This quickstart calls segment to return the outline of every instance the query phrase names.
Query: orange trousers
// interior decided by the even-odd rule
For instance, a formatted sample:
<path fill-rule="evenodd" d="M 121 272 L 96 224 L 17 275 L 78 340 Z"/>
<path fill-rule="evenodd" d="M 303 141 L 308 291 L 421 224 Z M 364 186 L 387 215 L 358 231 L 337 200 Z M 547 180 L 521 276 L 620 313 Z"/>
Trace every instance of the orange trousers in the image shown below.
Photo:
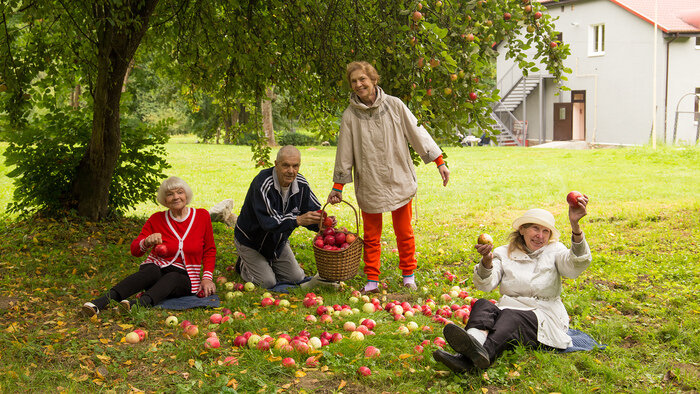
<path fill-rule="evenodd" d="M 415 244 L 413 228 L 411 224 L 412 212 L 411 200 L 407 204 L 391 212 L 392 216 L 392 222 L 396 239 L 399 256 L 399 267 L 402 271 L 402 275 L 412 275 L 417 266 L 417 261 L 415 257 Z M 382 221 L 382 213 L 370 213 L 362 212 L 363 223 L 364 227 L 364 250 L 363 254 L 364 264 L 364 272 L 369 280 L 378 281 L 380 273 L 380 269 Z"/>

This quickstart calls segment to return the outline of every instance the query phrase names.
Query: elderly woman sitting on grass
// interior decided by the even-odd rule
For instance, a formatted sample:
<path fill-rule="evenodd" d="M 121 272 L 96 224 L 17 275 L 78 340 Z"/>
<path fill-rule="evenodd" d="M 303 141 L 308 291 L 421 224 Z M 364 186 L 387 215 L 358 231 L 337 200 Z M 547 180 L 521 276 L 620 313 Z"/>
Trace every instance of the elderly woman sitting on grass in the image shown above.
<path fill-rule="evenodd" d="M 569 206 L 569 217 L 572 234 L 572 244 L 570 249 L 558 241 L 560 234 L 556 228 L 553 215 L 544 209 L 531 209 L 513 222 L 510 243 L 492 250 L 492 244 L 479 244 L 475 247 L 482 257 L 480 263 L 475 266 L 473 278 L 476 289 L 488 292 L 500 286 L 502 296 L 496 305 L 485 299 L 479 299 L 473 305 L 466 329 L 454 324 L 448 324 L 443 331 L 446 340 L 458 354 L 453 354 L 440 350 L 433 352 L 434 359 L 444 364 L 457 374 L 477 368 L 487 369 L 502 352 L 513 347 L 518 343 L 528 346 L 563 349 L 571 346 L 572 342 L 568 334 L 569 316 L 560 298 L 561 290 L 561 277 L 576 278 L 588 267 L 592 259 L 590 250 L 578 222 L 586 215 L 588 196 L 578 197 L 576 206 Z"/>
<path fill-rule="evenodd" d="M 165 299 L 196 294 L 203 297 L 215 293 L 216 288 L 212 280 L 216 254 L 211 222 L 208 210 L 191 208 L 186 205 L 192 201 L 193 193 L 185 181 L 177 177 L 170 177 L 163 182 L 157 192 L 157 201 L 169 210 L 154 213 L 146 222 L 137 238 L 131 243 L 131 255 L 138 257 L 142 256 L 152 248 L 136 272 L 124 279 L 108 291 L 105 295 L 86 303 L 82 307 L 82 314 L 89 317 L 97 314 L 107 306 L 111 300 L 118 302 L 121 308 L 128 311 L 135 302 L 142 306 L 153 306 Z M 145 289 L 139 300 L 129 300 L 127 298 Z M 204 271 L 200 281 L 202 266 Z"/>

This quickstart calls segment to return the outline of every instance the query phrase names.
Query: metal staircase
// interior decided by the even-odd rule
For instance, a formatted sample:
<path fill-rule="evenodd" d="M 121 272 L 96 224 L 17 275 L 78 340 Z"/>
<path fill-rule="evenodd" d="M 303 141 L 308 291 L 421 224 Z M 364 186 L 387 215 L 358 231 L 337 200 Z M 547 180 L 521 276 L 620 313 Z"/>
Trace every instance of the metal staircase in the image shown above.
<path fill-rule="evenodd" d="M 499 146 L 524 146 L 526 137 L 526 122 L 519 120 L 513 115 L 513 111 L 523 103 L 534 89 L 538 87 L 547 76 L 539 74 L 537 75 L 523 76 L 520 69 L 513 65 L 499 80 L 497 86 L 500 92 L 505 92 L 500 101 L 495 102 L 492 108 L 491 118 L 494 120 L 493 128 L 501 133 L 497 137 L 497 142 Z"/>

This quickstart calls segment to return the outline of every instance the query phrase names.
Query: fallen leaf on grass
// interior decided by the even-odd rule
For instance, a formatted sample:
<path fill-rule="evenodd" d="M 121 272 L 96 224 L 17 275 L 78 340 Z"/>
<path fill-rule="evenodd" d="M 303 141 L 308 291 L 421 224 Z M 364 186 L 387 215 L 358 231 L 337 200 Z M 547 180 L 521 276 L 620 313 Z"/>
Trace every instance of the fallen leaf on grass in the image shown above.
<path fill-rule="evenodd" d="M 295 376 L 298 377 L 302 377 L 306 376 L 306 373 L 305 372 L 301 370 L 297 370 L 296 372 L 295 370 Z"/>
<path fill-rule="evenodd" d="M 348 383 L 344 380 L 341 380 L 341 381 L 337 389 L 338 390 L 342 390 L 347 384 Z"/>
<path fill-rule="evenodd" d="M 399 359 L 403 360 L 404 359 L 412 357 L 412 355 L 410 354 L 404 353 L 399 355 Z"/>
<path fill-rule="evenodd" d="M 235 378 L 231 378 L 228 382 L 226 386 L 229 387 L 233 388 L 235 391 L 237 388 L 237 380 Z"/>

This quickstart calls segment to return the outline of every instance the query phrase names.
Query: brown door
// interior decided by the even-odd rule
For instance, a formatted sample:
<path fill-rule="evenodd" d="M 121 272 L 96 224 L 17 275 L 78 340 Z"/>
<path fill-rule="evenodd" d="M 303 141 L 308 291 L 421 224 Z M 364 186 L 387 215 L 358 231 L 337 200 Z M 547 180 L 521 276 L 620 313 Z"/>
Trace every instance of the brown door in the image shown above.
<path fill-rule="evenodd" d="M 572 140 L 573 118 L 572 113 L 573 107 L 573 103 L 554 103 L 553 139 L 556 141 L 567 141 Z"/>

